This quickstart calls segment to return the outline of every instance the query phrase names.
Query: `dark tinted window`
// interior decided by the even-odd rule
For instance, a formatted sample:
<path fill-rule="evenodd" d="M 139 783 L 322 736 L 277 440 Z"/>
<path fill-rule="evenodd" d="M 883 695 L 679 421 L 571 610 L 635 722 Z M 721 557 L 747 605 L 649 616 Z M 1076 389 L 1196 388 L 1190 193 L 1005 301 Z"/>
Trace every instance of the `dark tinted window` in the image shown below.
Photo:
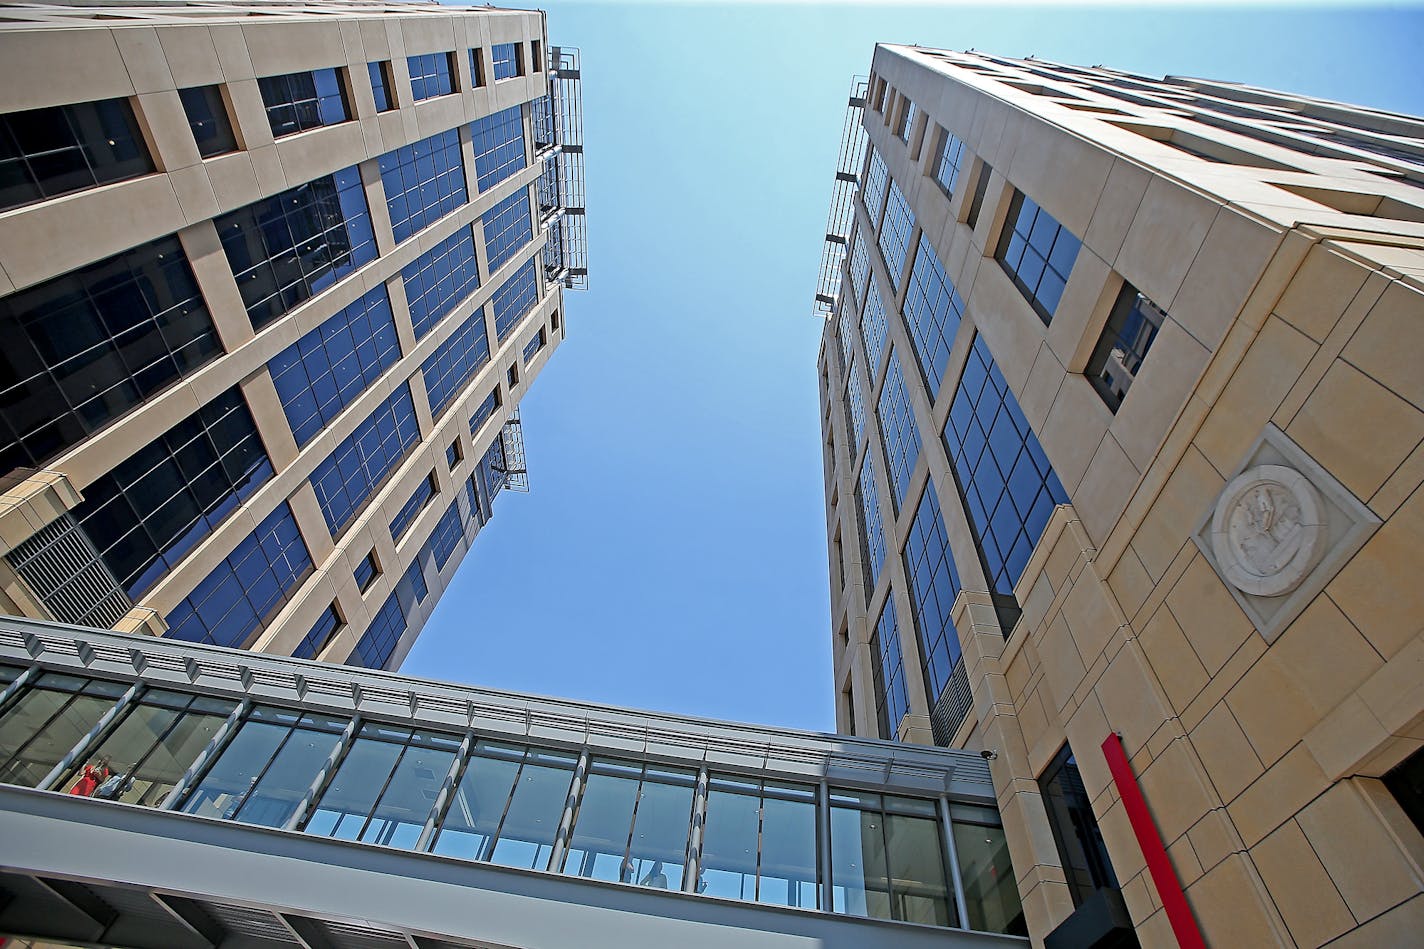
<path fill-rule="evenodd" d="M 1107 405 L 1116 413 L 1141 367 L 1167 314 L 1129 284 L 1124 284 L 1085 371 L 1087 377 Z"/>
<path fill-rule="evenodd" d="M 961 587 L 949 548 L 947 535 L 933 483 L 928 482 L 913 519 L 903 555 L 906 576 L 911 588 L 911 603 L 931 706 L 949 683 L 951 674 L 961 655 L 959 640 L 952 618 L 952 607 Z"/>
<path fill-rule="evenodd" d="M 917 247 L 903 309 L 916 357 L 932 399 L 937 397 L 950 352 L 964 312 L 964 303 L 929 243 L 922 240 Z"/>
<path fill-rule="evenodd" d="M 421 438 L 408 386 L 402 384 L 385 403 L 375 409 L 314 471 L 310 480 L 331 533 L 335 537 L 355 518 L 367 501 Z"/>
<path fill-rule="evenodd" d="M 1071 748 L 1065 744 L 1038 780 L 1044 804 L 1074 905 L 1080 905 L 1099 888 L 1118 888 L 1118 883 Z"/>
<path fill-rule="evenodd" d="M 303 659 L 313 659 L 318 656 L 343 625 L 334 604 L 326 608 L 308 633 L 292 652 L 293 657 Z"/>
<path fill-rule="evenodd" d="M 236 150 L 236 140 L 219 85 L 210 85 L 179 90 L 179 94 L 200 155 L 204 158 Z"/>
<path fill-rule="evenodd" d="M 375 106 L 378 112 L 390 111 L 396 107 L 393 93 L 394 85 L 391 78 L 389 61 L 368 62 L 368 72 L 372 87 Z"/>
<path fill-rule="evenodd" d="M 1031 199 L 1015 190 L 996 255 L 1004 269 L 1044 322 L 1050 322 L 1061 297 L 1081 245 L 1078 239 Z"/>
<path fill-rule="evenodd" d="M 898 624 L 892 595 L 887 597 L 872 639 L 872 649 L 876 661 L 873 666 L 877 716 L 881 739 L 896 740 L 900 723 L 909 710 L 909 704 L 904 675 Z"/>
<path fill-rule="evenodd" d="M 415 489 L 388 525 L 392 538 L 398 542 L 431 499 L 436 495 L 438 488 L 433 471 Z"/>
<path fill-rule="evenodd" d="M 354 569 L 353 574 L 359 590 L 364 592 L 381 572 L 377 566 L 374 551 L 368 553 Z"/>
<path fill-rule="evenodd" d="M 340 70 L 328 68 L 261 78 L 257 80 L 273 136 L 278 137 L 348 121 L 351 117 Z"/>
<path fill-rule="evenodd" d="M 121 98 L 0 114 L 0 210 L 114 181 L 140 176 L 155 170 L 129 101 Z"/>

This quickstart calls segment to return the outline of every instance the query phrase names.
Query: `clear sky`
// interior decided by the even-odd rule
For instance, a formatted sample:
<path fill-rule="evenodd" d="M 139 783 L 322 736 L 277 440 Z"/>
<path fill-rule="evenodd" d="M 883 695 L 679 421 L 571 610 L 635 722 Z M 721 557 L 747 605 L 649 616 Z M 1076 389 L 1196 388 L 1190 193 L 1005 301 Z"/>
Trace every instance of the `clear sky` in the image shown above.
<path fill-rule="evenodd" d="M 411 674 L 642 708 L 822 730 L 834 729 L 822 467 L 815 365 L 822 325 L 810 311 L 850 77 L 867 73 L 875 41 L 988 51 L 1143 72 L 1202 75 L 1424 115 L 1424 9 L 1194 8 L 1142 12 L 1119 7 L 786 6 L 550 3 L 549 41 L 582 49 L 592 290 L 566 295 L 567 338 L 522 403 L 531 494 L 505 493 L 402 669 Z"/>

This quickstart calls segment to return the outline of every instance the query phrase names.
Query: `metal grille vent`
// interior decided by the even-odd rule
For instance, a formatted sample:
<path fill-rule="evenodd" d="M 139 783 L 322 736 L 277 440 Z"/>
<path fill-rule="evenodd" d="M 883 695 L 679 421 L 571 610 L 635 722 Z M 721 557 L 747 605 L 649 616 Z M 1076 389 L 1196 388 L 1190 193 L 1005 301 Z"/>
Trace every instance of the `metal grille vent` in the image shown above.
<path fill-rule="evenodd" d="M 112 628 L 132 609 L 133 603 L 101 559 L 92 543 L 71 515 L 65 513 L 4 556 L 57 621 L 98 628 Z"/>
<path fill-rule="evenodd" d="M 949 680 L 931 712 L 931 729 L 935 745 L 948 748 L 955 734 L 968 715 L 972 702 L 972 694 L 963 660 L 956 664 Z"/>

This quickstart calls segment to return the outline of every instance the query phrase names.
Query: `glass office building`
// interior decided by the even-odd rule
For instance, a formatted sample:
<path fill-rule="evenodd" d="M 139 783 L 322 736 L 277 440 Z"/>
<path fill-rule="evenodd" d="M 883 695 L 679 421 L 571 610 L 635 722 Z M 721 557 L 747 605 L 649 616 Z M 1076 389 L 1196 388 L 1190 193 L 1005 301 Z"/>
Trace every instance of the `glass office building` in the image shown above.
<path fill-rule="evenodd" d="M 228 937 L 349 947 L 387 944 L 567 946 L 572 933 L 586 945 L 795 945 L 940 947 L 1027 946 L 1009 931 L 1020 916 L 1014 878 L 985 762 L 973 753 L 685 718 L 410 679 L 396 675 L 167 640 L 3 618 L 0 622 L 0 836 L 5 842 L 0 931 L 37 939 L 161 947 L 216 945 Z"/>
<path fill-rule="evenodd" d="M 0 83 L 7 91 L 0 120 L 0 321 L 8 338 L 0 387 L 0 609 L 7 613 L 382 668 L 397 667 L 504 489 L 527 489 L 518 403 L 565 336 L 564 290 L 586 286 L 578 50 L 549 46 L 543 13 L 370 0 L 293 5 L 241 1 L 217 4 L 39 6 L 8 12 L 0 25 Z M 54 82 L 52 62 L 86 63 Z"/>
<path fill-rule="evenodd" d="M 1418 753 L 1421 537 L 1424 325 L 1424 119 L 1214 80 L 1151 76 L 983 54 L 882 45 L 850 97 L 815 307 L 825 323 L 819 359 L 838 725 L 852 734 L 985 752 L 1016 862 L 1027 933 L 1047 946 L 1403 944 L 1415 938 L 1424 912 L 1424 754 Z"/>

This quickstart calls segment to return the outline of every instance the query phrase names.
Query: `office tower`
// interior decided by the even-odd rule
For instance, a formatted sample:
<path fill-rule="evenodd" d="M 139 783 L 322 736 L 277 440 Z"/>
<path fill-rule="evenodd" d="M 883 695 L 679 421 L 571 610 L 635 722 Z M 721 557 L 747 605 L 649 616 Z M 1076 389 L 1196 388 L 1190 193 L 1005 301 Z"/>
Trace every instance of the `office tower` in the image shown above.
<path fill-rule="evenodd" d="M 518 401 L 565 336 L 563 291 L 586 283 L 578 51 L 549 46 L 543 13 L 370 0 L 293 4 L 240 0 L 214 3 L 23 5 L 0 10 L 0 322 L 4 338 L 0 425 L 0 609 L 7 613 L 383 668 L 398 666 L 503 488 L 526 486 Z"/>
<path fill-rule="evenodd" d="M 1404 945 L 1424 931 L 1424 771 L 1420 664 L 1424 651 L 1424 371 L 1424 120 L 1236 84 L 884 45 L 850 104 L 816 305 L 827 321 L 819 356 L 838 716 L 843 731 L 984 751 L 990 763 L 1030 935 L 1047 946 L 1130 945 Z"/>
<path fill-rule="evenodd" d="M 24 939 L 156 949 L 516 946 L 525 949 L 667 946 L 858 949 L 1027 949 L 1027 939 L 999 934 L 1019 913 L 987 765 L 974 753 L 643 712 L 407 678 L 393 674 L 163 639 L 0 618 L 0 934 Z"/>

